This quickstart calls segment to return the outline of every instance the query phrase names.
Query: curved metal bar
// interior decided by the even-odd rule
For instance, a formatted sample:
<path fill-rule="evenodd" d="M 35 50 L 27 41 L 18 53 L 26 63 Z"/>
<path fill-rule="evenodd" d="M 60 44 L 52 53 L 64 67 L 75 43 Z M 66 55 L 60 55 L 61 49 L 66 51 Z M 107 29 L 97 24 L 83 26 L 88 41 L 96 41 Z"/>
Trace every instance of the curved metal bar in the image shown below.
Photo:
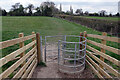
<path fill-rule="evenodd" d="M 59 58 L 60 61 L 58 63 L 58 67 L 60 68 L 58 68 L 61 72 L 70 73 L 78 73 L 84 70 L 85 66 L 85 62 L 86 50 L 86 41 L 87 41 L 86 37 L 85 37 L 72 35 L 65 35 L 65 39 L 62 41 L 63 40 L 58 41 L 62 44 L 62 48 L 58 47 L 60 48 L 58 53 L 60 54 L 60 50 L 62 52 L 62 56 L 60 57 Z M 83 39 L 84 40 L 80 42 L 73 42 L 69 42 L 67 41 L 67 37 L 78 37 L 79 39 L 79 41 L 80 41 L 80 38 L 82 37 Z M 66 60 L 68 63 L 71 59 L 73 62 L 73 64 L 72 65 L 68 64 L 65 64 Z M 63 68 L 66 67 L 67 69 L 67 67 L 72 69 L 74 71 L 69 71 L 68 69 L 68 71 Z M 69 44 L 75 45 L 74 48 L 72 46 L 68 45 Z M 82 48 L 80 51 L 80 45 L 83 45 L 81 46 L 85 48 Z M 79 70 L 75 69 L 77 68 L 81 68 Z M 66 46 L 71 47 L 73 48 L 67 48 L 68 47 Z M 62 64 L 61 62 L 62 60 Z"/>
<path fill-rule="evenodd" d="M 65 56 L 74 56 L 74 54 L 65 54 Z M 75 55 L 78 57 L 78 55 L 80 59 L 81 58 L 79 54 Z M 85 56 L 85 53 L 84 54 Z"/>
<path fill-rule="evenodd" d="M 66 73 L 73 74 L 82 72 L 85 68 L 84 66 L 81 70 L 72 72 L 71 71 L 67 71 L 59 68 L 59 72 L 60 71 L 64 73 Z"/>
<path fill-rule="evenodd" d="M 74 43 L 82 44 L 87 41 L 85 40 L 81 42 L 73 42 L 61 41 L 63 43 L 69 43 L 76 44 Z"/>
<path fill-rule="evenodd" d="M 65 60 L 79 60 L 85 58 L 85 54 L 83 57 L 75 59 L 71 58 L 62 58 Z"/>
<path fill-rule="evenodd" d="M 83 63 L 79 65 L 73 66 L 64 65 L 59 63 L 59 65 L 66 67 L 70 67 L 71 68 L 76 67 L 80 67 L 85 64 L 85 60 Z"/>
<path fill-rule="evenodd" d="M 70 50 L 60 49 L 61 51 L 70 52 L 75 52 L 75 50 Z M 77 50 L 76 52 L 85 51 L 87 49 L 85 48 L 81 50 Z"/>
<path fill-rule="evenodd" d="M 55 35 L 53 36 L 45 36 L 48 37 L 60 37 L 65 35 Z"/>
<path fill-rule="evenodd" d="M 81 37 L 85 39 L 86 37 L 81 36 L 71 35 L 65 35 L 68 37 Z"/>

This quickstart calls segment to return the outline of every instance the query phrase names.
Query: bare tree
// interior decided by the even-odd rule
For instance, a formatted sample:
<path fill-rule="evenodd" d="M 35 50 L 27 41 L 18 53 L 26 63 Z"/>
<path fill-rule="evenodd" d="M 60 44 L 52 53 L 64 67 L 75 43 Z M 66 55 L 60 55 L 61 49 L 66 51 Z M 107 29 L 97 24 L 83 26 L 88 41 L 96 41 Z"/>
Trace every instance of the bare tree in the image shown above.
<path fill-rule="evenodd" d="M 82 9 L 77 9 L 76 12 L 77 14 L 82 15 L 83 15 L 83 13 Z"/>
<path fill-rule="evenodd" d="M 14 3 L 16 4 L 12 5 L 12 7 L 10 11 L 9 10 L 9 15 L 14 16 L 23 16 L 24 14 L 24 9 L 23 5 L 19 3 Z"/>
<path fill-rule="evenodd" d="M 107 12 L 105 11 L 107 10 L 102 10 L 98 12 L 100 16 L 105 16 Z"/>
<path fill-rule="evenodd" d="M 28 11 L 29 9 L 29 14 L 32 15 L 32 12 L 34 8 L 34 5 L 33 4 L 29 4 L 27 7 Z"/>
<path fill-rule="evenodd" d="M 109 16 L 112 17 L 112 12 L 110 12 Z"/>
<path fill-rule="evenodd" d="M 54 2 L 47 2 L 49 1 L 41 3 L 40 7 L 41 7 L 42 12 L 43 16 L 44 14 L 54 15 L 55 13 L 59 13 L 59 11 L 55 6 Z M 49 10 L 50 11 L 47 10 L 48 8 Z M 45 12 L 46 12 L 47 13 L 45 13 Z"/>
<path fill-rule="evenodd" d="M 21 3 L 15 3 L 15 5 L 12 5 L 11 11 L 13 11 L 19 8 L 20 4 Z"/>
<path fill-rule="evenodd" d="M 6 16 L 7 14 L 7 13 L 5 9 L 1 9 L 0 7 L 0 16 Z"/>
<path fill-rule="evenodd" d="M 41 5 L 41 7 L 45 8 L 46 6 L 51 7 L 53 7 L 54 9 L 55 5 L 54 2 L 42 2 Z"/>
<path fill-rule="evenodd" d="M 86 10 L 84 14 L 86 15 L 89 15 L 89 12 L 87 11 Z"/>

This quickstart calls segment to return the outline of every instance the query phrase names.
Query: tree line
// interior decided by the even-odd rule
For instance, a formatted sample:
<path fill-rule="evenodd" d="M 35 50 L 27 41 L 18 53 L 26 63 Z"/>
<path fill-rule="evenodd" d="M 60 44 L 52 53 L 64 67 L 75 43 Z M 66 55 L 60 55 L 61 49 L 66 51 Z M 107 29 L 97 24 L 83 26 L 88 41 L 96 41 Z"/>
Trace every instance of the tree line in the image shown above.
<path fill-rule="evenodd" d="M 0 16 L 54 16 L 56 14 L 65 14 L 70 15 L 85 16 L 111 16 L 109 17 L 116 16 L 120 16 L 120 13 L 119 12 L 114 15 L 111 14 L 113 13 L 107 14 L 106 15 L 107 11 L 103 10 L 102 10 L 97 13 L 90 13 L 87 11 L 83 12 L 83 10 L 82 9 L 78 9 L 75 11 L 75 15 L 73 12 L 72 6 L 70 6 L 70 10 L 66 11 L 67 12 L 62 11 L 62 6 L 60 3 L 60 9 L 59 9 L 55 7 L 55 3 L 53 2 L 47 2 L 49 1 L 45 2 L 41 3 L 42 4 L 38 7 L 36 7 L 32 4 L 30 4 L 26 7 L 25 7 L 21 4 L 20 3 L 16 3 L 13 5 L 12 6 L 12 7 L 9 12 L 5 12 L 7 11 L 5 9 L 1 9 L 0 7 Z"/>
<path fill-rule="evenodd" d="M 5 9 L 1 9 L 0 7 L 0 12 L 1 14 L 0 15 L 4 16 L 8 16 L 6 15 L 11 16 L 53 16 L 53 15 L 58 13 L 60 11 L 54 6 L 56 5 L 52 2 L 43 2 L 40 6 L 35 8 L 36 7 L 32 4 L 30 4 L 26 7 L 25 7 L 21 4 L 20 3 L 16 3 L 13 5 L 12 6 L 12 7 L 9 12 L 5 12 L 7 11 Z"/>
<path fill-rule="evenodd" d="M 114 15 L 111 13 L 107 14 L 107 11 L 106 10 L 102 10 L 97 13 L 96 12 L 94 13 L 90 13 L 87 11 L 83 12 L 83 10 L 81 9 L 77 9 L 75 12 L 75 14 L 73 14 L 73 8 L 72 10 L 70 5 L 70 11 L 67 11 L 65 14 L 63 11 L 64 14 L 78 16 L 98 16 L 103 17 L 101 16 L 106 17 L 119 16 L 120 16 L 120 13 L 118 12 Z"/>

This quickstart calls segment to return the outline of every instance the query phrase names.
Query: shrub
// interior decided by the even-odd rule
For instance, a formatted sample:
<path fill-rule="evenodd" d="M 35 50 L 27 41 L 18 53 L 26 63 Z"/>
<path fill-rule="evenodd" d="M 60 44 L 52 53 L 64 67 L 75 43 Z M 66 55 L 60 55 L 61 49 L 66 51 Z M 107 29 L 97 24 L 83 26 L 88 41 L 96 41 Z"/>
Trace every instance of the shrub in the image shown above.
<path fill-rule="evenodd" d="M 73 22 L 78 23 L 85 26 L 89 27 L 102 32 L 106 32 L 110 34 L 113 34 L 118 35 L 120 32 L 120 26 L 119 28 L 120 24 L 120 21 L 113 21 L 107 20 L 93 19 L 81 17 L 74 16 L 62 15 L 57 15 L 54 17 L 62 18 Z"/>

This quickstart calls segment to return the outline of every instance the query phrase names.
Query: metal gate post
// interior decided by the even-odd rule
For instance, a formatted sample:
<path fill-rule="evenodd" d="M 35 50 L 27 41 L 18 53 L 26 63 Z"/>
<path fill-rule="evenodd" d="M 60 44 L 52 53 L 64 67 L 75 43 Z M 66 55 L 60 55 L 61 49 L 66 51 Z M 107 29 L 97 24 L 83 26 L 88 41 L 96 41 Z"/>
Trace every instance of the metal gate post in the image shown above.
<path fill-rule="evenodd" d="M 42 57 L 41 58 L 43 59 L 42 47 L 42 36 L 40 36 L 40 41 L 41 45 L 40 43 L 41 51 L 41 55 Z"/>
<path fill-rule="evenodd" d="M 66 43 L 63 43 L 63 49 L 66 49 Z M 65 52 L 66 51 L 63 51 L 63 58 L 65 64 L 64 56 Z M 66 42 L 66 34 L 64 37 L 64 41 Z"/>
<path fill-rule="evenodd" d="M 59 66 L 60 56 L 60 39 L 58 42 L 58 64 Z"/>
<path fill-rule="evenodd" d="M 76 66 L 75 68 L 76 64 L 76 42 L 75 44 L 75 51 L 74 62 L 74 68 L 76 72 Z"/>
<path fill-rule="evenodd" d="M 87 41 L 86 40 L 84 46 L 85 46 L 85 52 L 84 52 L 85 55 L 86 56 L 86 45 L 87 45 Z M 86 57 L 84 57 L 84 63 L 86 59 Z M 84 66 L 85 66 L 85 63 Z M 86 37 L 85 37 L 86 38 Z M 87 40 L 87 39 L 86 39 Z"/>
<path fill-rule="evenodd" d="M 78 53 L 78 57 L 81 55 L 79 53 L 81 52 L 79 51 Z M 79 37 L 79 42 L 80 42 L 80 38 L 82 37 Z M 80 43 L 79 44 L 79 48 L 80 50 Z M 79 63 L 79 60 L 78 61 Z"/>
<path fill-rule="evenodd" d="M 46 35 L 45 37 L 45 63 L 46 61 Z"/>

